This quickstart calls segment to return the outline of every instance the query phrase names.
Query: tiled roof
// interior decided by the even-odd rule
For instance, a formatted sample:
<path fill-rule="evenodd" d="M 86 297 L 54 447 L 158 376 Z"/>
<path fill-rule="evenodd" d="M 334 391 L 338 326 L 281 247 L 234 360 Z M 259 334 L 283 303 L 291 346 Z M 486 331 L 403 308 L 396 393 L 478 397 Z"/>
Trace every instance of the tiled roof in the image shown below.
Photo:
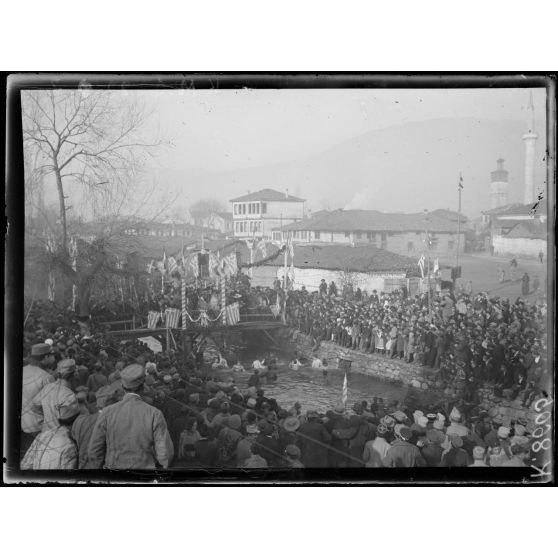
<path fill-rule="evenodd" d="M 395 213 L 384 213 L 373 210 L 336 210 L 324 216 L 303 220 L 284 226 L 282 230 L 303 230 L 340 232 L 363 231 L 384 231 L 388 232 L 423 231 L 428 227 L 429 232 L 457 232 L 457 223 L 431 213 L 427 217 L 426 222 L 424 213 L 407 214 Z"/>
<path fill-rule="evenodd" d="M 232 212 L 216 212 L 216 214 L 226 220 L 231 220 L 233 219 L 233 215 Z"/>
<path fill-rule="evenodd" d="M 507 238 L 518 238 L 541 239 L 547 239 L 547 229 L 546 225 L 534 220 L 530 220 L 528 221 L 522 221 L 516 224 L 505 236 Z"/>
<path fill-rule="evenodd" d="M 437 209 L 430 212 L 430 215 L 434 215 L 453 221 L 457 222 L 459 216 L 461 224 L 467 223 L 468 219 L 464 214 L 460 214 L 456 211 L 451 210 L 447 209 Z"/>
<path fill-rule="evenodd" d="M 325 246 L 297 245 L 294 250 L 294 267 L 339 270 L 353 272 L 388 272 L 405 271 L 416 268 L 417 263 L 414 259 L 371 246 L 361 246 L 351 247 L 330 245 Z"/>
<path fill-rule="evenodd" d="M 530 203 L 528 204 L 510 204 L 484 212 L 483 213 L 488 215 L 492 215 L 495 217 L 508 216 L 520 216 L 531 215 L 534 213 L 533 209 L 536 203 Z M 547 211 L 545 200 L 542 200 L 536 207 L 536 213 L 546 215 Z"/>
<path fill-rule="evenodd" d="M 294 266 L 300 268 L 327 269 L 353 272 L 376 273 L 384 272 L 391 273 L 411 271 L 416 271 L 418 263 L 416 259 L 396 254 L 370 245 L 350 247 L 338 245 L 294 245 Z M 245 242 L 241 240 L 214 240 L 204 242 L 204 248 L 213 251 L 219 251 L 223 256 L 233 252 L 239 252 L 241 261 L 245 263 L 249 261 L 249 252 Z M 282 253 L 275 258 L 268 261 L 262 265 L 280 267 L 284 266 L 284 259 Z M 270 242 L 266 242 L 266 258 L 279 250 L 279 246 Z M 185 251 L 197 250 L 201 248 L 199 241 L 187 246 Z M 256 251 L 255 261 L 265 258 L 261 251 Z M 167 251 L 167 257 L 171 253 Z"/>
<path fill-rule="evenodd" d="M 292 202 L 303 202 L 307 200 L 290 195 L 287 195 L 286 193 L 267 188 L 229 200 L 232 202 L 256 201 L 271 202 L 275 201 Z"/>
<path fill-rule="evenodd" d="M 513 203 L 511 204 L 507 204 L 503 206 L 498 207 L 483 211 L 481 213 L 485 215 L 498 215 L 506 212 L 506 211 L 515 209 L 524 205 L 522 204 L 517 203 Z"/>

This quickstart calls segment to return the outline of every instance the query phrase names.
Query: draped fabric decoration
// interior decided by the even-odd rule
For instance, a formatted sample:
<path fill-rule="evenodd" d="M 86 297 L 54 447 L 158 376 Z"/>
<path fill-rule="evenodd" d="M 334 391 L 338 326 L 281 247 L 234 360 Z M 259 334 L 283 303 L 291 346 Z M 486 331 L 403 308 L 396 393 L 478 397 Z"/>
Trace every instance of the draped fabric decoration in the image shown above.
<path fill-rule="evenodd" d="M 181 294 L 182 316 L 182 330 L 185 331 L 186 329 L 186 318 L 187 314 L 186 309 L 187 311 L 186 304 L 186 280 L 184 276 L 183 276 L 181 280 Z"/>
<path fill-rule="evenodd" d="M 157 327 L 157 324 L 161 315 L 159 312 L 155 311 L 150 311 L 149 310 L 147 322 L 148 320 L 148 327 L 149 329 L 153 329 Z"/>
<path fill-rule="evenodd" d="M 228 325 L 234 325 L 240 322 L 239 302 L 232 303 L 234 304 L 226 306 L 225 311 L 226 317 L 226 321 Z"/>
<path fill-rule="evenodd" d="M 173 308 L 167 308 L 165 311 L 165 327 L 170 328 L 178 328 L 181 312 L 179 309 Z"/>

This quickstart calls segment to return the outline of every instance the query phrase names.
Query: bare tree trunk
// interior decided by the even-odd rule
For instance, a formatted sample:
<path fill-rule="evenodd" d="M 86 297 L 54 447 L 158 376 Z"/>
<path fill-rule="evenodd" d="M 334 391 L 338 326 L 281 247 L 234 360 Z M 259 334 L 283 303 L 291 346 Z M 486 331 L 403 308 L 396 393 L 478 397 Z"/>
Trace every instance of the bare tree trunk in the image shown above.
<path fill-rule="evenodd" d="M 66 254 L 68 250 L 67 243 L 67 231 L 66 212 L 65 199 L 62 181 L 61 173 L 55 160 L 54 163 L 54 172 L 56 179 L 57 188 L 59 200 L 60 215 L 60 219 L 62 230 L 62 245 L 64 254 Z"/>
<path fill-rule="evenodd" d="M 91 285 L 91 281 L 87 280 L 78 282 L 78 289 L 79 311 L 79 316 L 81 317 L 90 316 L 90 305 Z"/>

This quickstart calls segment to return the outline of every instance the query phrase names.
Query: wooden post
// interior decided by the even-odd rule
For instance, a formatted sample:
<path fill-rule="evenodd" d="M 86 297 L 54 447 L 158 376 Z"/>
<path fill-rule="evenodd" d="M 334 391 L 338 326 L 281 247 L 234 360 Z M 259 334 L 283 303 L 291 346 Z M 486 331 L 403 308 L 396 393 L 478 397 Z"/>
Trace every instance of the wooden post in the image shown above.
<path fill-rule="evenodd" d="M 184 361 L 186 361 L 187 356 L 186 337 L 187 326 L 186 322 L 187 318 L 186 293 L 186 280 L 184 274 L 181 277 L 181 304 L 182 316 L 181 314 L 182 345 Z"/>
<path fill-rule="evenodd" d="M 227 325 L 226 310 L 226 279 L 224 276 L 220 278 L 221 284 L 220 283 L 221 291 L 221 301 L 222 323 L 225 327 Z"/>

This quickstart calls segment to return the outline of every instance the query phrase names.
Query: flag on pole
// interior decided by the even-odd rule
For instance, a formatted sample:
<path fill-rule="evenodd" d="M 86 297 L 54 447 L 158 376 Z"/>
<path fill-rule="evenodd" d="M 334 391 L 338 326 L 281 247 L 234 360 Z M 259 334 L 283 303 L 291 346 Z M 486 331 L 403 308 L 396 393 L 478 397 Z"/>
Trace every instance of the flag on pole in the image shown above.
<path fill-rule="evenodd" d="M 237 271 L 238 271 L 236 254 L 233 252 L 223 258 L 223 268 L 224 272 L 227 277 L 231 276 L 236 275 Z"/>
<path fill-rule="evenodd" d="M 281 308 L 279 303 L 279 299 L 278 296 L 276 302 L 272 305 L 271 305 L 270 309 L 274 317 L 277 318 L 279 315 L 281 311 Z"/>
<path fill-rule="evenodd" d="M 184 266 L 185 273 L 188 275 L 191 275 L 197 278 L 199 274 L 198 254 L 196 253 L 188 256 L 185 261 Z"/>
<path fill-rule="evenodd" d="M 165 311 L 165 327 L 170 328 L 177 328 L 179 323 L 181 312 L 179 309 L 173 308 L 167 308 Z"/>
<path fill-rule="evenodd" d="M 463 179 L 461 173 L 460 174 L 458 188 L 458 189 L 462 190 L 463 188 Z"/>
<path fill-rule="evenodd" d="M 219 264 L 220 262 L 218 256 L 214 252 L 210 252 L 209 255 L 209 271 L 210 277 L 219 276 Z"/>
<path fill-rule="evenodd" d="M 237 301 L 235 303 L 228 305 L 225 309 L 227 324 L 229 325 L 233 325 L 237 324 L 240 320 L 239 305 Z"/>
<path fill-rule="evenodd" d="M 175 258 L 173 257 L 169 257 L 168 260 L 168 269 L 170 274 L 174 273 L 178 268 L 178 265 Z"/>
<path fill-rule="evenodd" d="M 425 258 L 424 253 L 420 258 L 418 262 L 418 264 L 421 274 L 422 278 L 426 277 L 425 276 L 424 272 Z"/>
<path fill-rule="evenodd" d="M 165 275 L 167 267 L 167 260 L 165 250 L 163 253 L 163 258 L 162 260 L 157 262 L 156 266 L 159 271 L 161 275 Z"/>
<path fill-rule="evenodd" d="M 263 258 L 266 258 L 267 256 L 266 244 L 265 239 L 261 239 L 258 243 L 256 247 L 256 250 L 260 250 L 261 253 Z"/>
<path fill-rule="evenodd" d="M 348 398 L 347 373 L 345 372 L 343 384 L 342 393 L 342 402 L 345 406 Z"/>

